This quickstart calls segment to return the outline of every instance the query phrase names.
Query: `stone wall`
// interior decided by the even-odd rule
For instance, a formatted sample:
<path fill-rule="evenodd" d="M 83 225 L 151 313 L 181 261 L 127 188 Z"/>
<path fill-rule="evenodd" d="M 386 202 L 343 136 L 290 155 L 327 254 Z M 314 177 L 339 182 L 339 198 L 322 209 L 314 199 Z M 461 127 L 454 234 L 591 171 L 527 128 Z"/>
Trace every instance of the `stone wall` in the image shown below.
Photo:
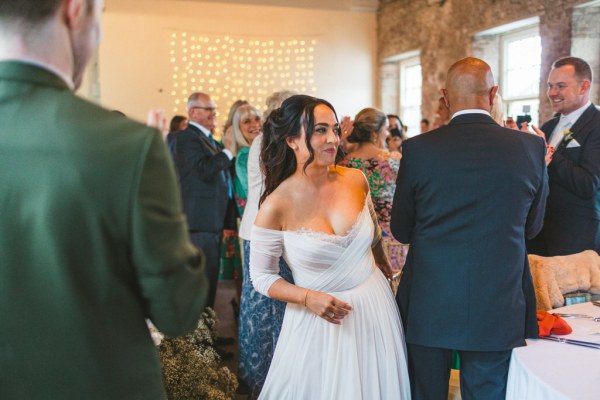
<path fill-rule="evenodd" d="M 433 120 L 440 88 L 444 86 L 445 75 L 449 66 L 459 59 L 474 55 L 474 34 L 502 25 L 532 17 L 539 16 L 539 26 L 543 49 L 540 88 L 540 121 L 547 119 L 551 113 L 545 93 L 545 81 L 552 61 L 560 57 L 571 54 L 571 49 L 575 45 L 581 53 L 572 54 L 588 59 L 597 73 L 600 66 L 600 23 L 599 3 L 593 7 L 579 8 L 572 7 L 589 2 L 585 0 L 382 0 L 378 16 L 378 50 L 379 60 L 409 51 L 420 50 L 421 63 L 423 73 L 422 116 Z M 591 95 L 594 102 L 600 97 L 598 82 Z M 489 61 L 497 64 L 497 54 L 491 53 Z"/>

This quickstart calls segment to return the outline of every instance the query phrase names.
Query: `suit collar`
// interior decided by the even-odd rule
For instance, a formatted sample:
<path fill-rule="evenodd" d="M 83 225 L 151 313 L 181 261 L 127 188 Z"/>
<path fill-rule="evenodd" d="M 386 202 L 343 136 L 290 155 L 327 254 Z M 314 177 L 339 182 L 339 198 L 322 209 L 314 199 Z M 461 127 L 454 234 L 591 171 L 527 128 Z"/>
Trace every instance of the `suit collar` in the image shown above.
<path fill-rule="evenodd" d="M 592 129 L 591 125 L 595 116 L 600 112 L 592 102 L 572 126 L 570 130 L 572 133 L 572 137 L 578 141 L 581 145 L 583 143 Z M 563 142 L 565 141 L 561 142 L 561 146 L 567 145 Z"/>
<path fill-rule="evenodd" d="M 591 122 L 595 115 L 600 112 L 592 102 L 583 112 L 580 116 L 571 127 L 570 129 L 573 134 L 573 138 L 577 139 L 581 143 L 589 131 L 591 129 L 586 129 L 587 125 Z M 557 114 L 551 119 L 547 122 L 547 127 L 544 133 L 547 140 L 549 139 L 560 120 L 562 114 Z"/>
<path fill-rule="evenodd" d="M 190 125 L 194 127 L 198 131 L 202 133 L 206 136 L 208 137 L 211 133 L 210 130 L 209 130 L 201 125 L 193 121 L 188 121 L 188 125 Z"/>
<path fill-rule="evenodd" d="M 188 130 L 194 133 L 204 145 L 208 148 L 214 153 L 218 152 L 218 151 L 212 143 L 206 134 L 195 124 L 188 123 L 188 124 L 187 128 L 183 131 Z"/>
<path fill-rule="evenodd" d="M 22 61 L 0 61 L 0 79 L 19 81 L 44 86 L 53 87 L 62 90 L 70 90 L 68 85 L 63 79 L 53 72 L 42 66 Z"/>
<path fill-rule="evenodd" d="M 455 117 L 451 119 L 447 126 L 451 126 L 461 124 L 483 123 L 487 123 L 494 124 L 498 125 L 491 116 L 485 114 L 479 113 L 470 113 L 466 114 L 462 114 Z"/>

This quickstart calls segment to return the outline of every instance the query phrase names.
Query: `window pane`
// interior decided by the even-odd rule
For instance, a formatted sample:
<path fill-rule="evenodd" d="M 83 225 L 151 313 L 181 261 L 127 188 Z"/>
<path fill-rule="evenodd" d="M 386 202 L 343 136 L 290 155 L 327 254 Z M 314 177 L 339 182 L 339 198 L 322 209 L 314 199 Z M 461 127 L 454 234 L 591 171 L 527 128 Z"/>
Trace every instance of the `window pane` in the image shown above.
<path fill-rule="evenodd" d="M 541 43 L 540 36 L 536 34 L 505 40 L 505 56 L 504 86 L 504 96 L 508 99 L 518 97 L 529 96 L 534 97 L 538 95 L 539 91 L 541 52 Z"/>
<path fill-rule="evenodd" d="M 401 85 L 400 90 L 401 91 L 400 116 L 404 124 L 408 127 L 407 136 L 412 137 L 420 132 L 421 107 L 422 85 L 422 81 L 421 66 L 418 57 L 400 62 Z"/>

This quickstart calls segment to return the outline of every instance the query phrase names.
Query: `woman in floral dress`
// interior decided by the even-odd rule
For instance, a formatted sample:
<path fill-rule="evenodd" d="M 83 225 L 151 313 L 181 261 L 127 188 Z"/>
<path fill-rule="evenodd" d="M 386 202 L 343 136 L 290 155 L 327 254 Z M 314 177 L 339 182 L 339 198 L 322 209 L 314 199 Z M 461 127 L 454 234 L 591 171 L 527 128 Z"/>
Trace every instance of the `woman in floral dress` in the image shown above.
<path fill-rule="evenodd" d="M 404 264 L 406 253 L 408 248 L 395 240 L 391 235 L 390 226 L 392 203 L 396 185 L 396 180 L 401 158 L 401 154 L 397 152 L 390 152 L 384 149 L 387 135 L 387 116 L 382 112 L 373 108 L 365 108 L 356 115 L 352 131 L 346 140 L 350 143 L 355 143 L 354 150 L 339 164 L 361 170 L 367 177 L 374 206 L 382 232 L 384 244 L 393 270 L 400 270 Z"/>

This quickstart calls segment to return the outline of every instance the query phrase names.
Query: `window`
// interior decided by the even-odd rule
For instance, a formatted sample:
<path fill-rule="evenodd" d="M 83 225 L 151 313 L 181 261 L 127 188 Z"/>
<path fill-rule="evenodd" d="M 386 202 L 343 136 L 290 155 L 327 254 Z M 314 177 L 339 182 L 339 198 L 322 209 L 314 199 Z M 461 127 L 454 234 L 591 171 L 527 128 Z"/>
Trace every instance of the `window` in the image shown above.
<path fill-rule="evenodd" d="M 403 122 L 408 128 L 407 134 L 410 138 L 420 133 L 421 108 L 422 88 L 422 78 L 420 60 L 418 53 L 414 51 L 386 59 L 381 69 L 381 106 L 383 111 L 387 114 L 395 114 L 399 115 Z"/>
<path fill-rule="evenodd" d="M 516 120 L 519 115 L 530 115 L 533 124 L 538 124 L 540 77 L 541 51 L 541 41 L 537 25 L 535 27 L 505 34 L 501 36 L 502 56 L 501 61 L 500 92 L 505 102 L 505 117 L 512 117 Z"/>
<path fill-rule="evenodd" d="M 410 137 L 414 136 L 420 132 L 421 109 L 422 87 L 422 78 L 420 61 L 418 57 L 400 61 L 400 116 L 404 124 L 408 127 L 407 134 Z"/>

